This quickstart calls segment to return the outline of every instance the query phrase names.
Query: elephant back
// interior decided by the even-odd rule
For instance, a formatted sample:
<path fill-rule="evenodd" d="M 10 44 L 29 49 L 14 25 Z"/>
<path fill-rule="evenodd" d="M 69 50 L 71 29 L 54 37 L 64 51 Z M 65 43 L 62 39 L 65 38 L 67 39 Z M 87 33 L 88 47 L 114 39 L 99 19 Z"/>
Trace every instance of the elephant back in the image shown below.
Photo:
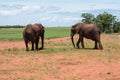
<path fill-rule="evenodd" d="M 24 33 L 31 33 L 32 31 L 32 26 L 33 28 L 32 24 L 29 24 L 25 26 Z"/>

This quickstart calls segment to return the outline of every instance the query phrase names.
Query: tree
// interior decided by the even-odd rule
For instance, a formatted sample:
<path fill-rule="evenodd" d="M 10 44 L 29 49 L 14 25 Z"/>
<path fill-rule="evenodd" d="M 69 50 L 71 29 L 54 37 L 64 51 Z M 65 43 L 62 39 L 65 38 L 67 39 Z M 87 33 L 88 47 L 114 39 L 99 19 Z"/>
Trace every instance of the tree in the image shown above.
<path fill-rule="evenodd" d="M 99 25 L 99 26 L 102 31 L 103 32 L 108 33 L 112 32 L 113 27 L 113 23 L 114 24 L 116 20 L 116 16 L 113 16 L 113 15 L 106 12 L 105 12 L 101 14 L 99 14 L 96 18 L 96 24 Z"/>
<path fill-rule="evenodd" d="M 116 33 L 120 32 L 120 22 L 118 21 L 116 21 L 113 26 L 113 32 Z"/>
<path fill-rule="evenodd" d="M 90 24 L 91 23 L 95 23 L 95 19 L 94 15 L 93 15 L 90 13 L 82 13 L 81 17 L 83 18 L 82 21 L 82 22 Z"/>

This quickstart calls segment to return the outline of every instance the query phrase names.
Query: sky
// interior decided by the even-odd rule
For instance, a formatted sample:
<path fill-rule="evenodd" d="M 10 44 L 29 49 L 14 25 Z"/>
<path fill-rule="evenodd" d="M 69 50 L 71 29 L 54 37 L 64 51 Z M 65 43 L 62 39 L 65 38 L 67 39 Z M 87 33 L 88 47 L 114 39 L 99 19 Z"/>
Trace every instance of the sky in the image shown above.
<path fill-rule="evenodd" d="M 0 0 L 0 25 L 26 25 L 31 23 L 32 24 L 37 23 L 41 23 L 45 26 L 51 27 L 54 26 L 70 26 L 78 22 L 80 22 L 81 18 L 80 15 L 83 11 L 88 10 L 105 9 L 113 9 L 120 10 L 120 0 Z"/>

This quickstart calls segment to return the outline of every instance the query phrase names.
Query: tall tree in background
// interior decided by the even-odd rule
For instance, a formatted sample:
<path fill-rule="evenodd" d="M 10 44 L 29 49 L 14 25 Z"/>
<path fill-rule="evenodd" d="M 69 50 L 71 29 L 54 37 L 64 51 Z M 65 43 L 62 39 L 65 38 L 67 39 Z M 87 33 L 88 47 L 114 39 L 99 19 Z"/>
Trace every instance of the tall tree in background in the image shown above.
<path fill-rule="evenodd" d="M 95 19 L 94 15 L 93 15 L 90 13 L 82 13 L 81 17 L 83 18 L 82 21 L 82 22 L 90 24 L 91 23 L 95 23 Z"/>
<path fill-rule="evenodd" d="M 117 20 L 114 24 L 113 27 L 113 32 L 116 33 L 120 32 L 120 21 Z"/>
<path fill-rule="evenodd" d="M 95 17 L 94 16 L 93 14 L 89 13 L 84 13 L 81 15 L 82 19 L 81 22 L 91 24 L 89 23 L 94 23 L 95 24 L 100 28 L 101 32 L 109 33 L 116 32 L 114 33 L 120 32 L 120 21 L 116 18 L 117 17 L 109 13 L 105 12 L 101 14 L 100 14 Z"/>
<path fill-rule="evenodd" d="M 105 12 L 101 14 L 99 14 L 96 18 L 96 24 L 99 25 L 99 26 L 102 31 L 103 32 L 108 33 L 112 32 L 113 26 L 113 25 L 116 21 L 116 16 L 113 16 L 113 15 L 106 12 Z"/>

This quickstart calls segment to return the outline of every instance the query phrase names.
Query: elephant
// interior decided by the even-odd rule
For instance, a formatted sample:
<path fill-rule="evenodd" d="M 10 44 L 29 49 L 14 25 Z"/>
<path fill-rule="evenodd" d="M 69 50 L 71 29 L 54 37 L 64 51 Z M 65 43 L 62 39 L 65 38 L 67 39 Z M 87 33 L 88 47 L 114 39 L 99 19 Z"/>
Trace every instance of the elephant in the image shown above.
<path fill-rule="evenodd" d="M 26 25 L 23 32 L 23 36 L 26 48 L 26 51 L 29 51 L 28 44 L 30 41 L 32 43 L 32 47 L 31 49 L 33 52 L 34 48 L 34 43 L 36 46 L 35 45 L 36 50 L 42 50 L 44 47 L 44 31 L 45 33 L 44 26 L 42 24 L 38 23 L 35 24 L 30 24 Z M 39 39 L 41 36 L 41 44 L 42 44 L 41 48 L 38 48 Z"/>
<path fill-rule="evenodd" d="M 79 38 L 76 44 L 77 48 L 81 48 L 79 46 L 80 41 L 83 49 L 84 47 L 85 49 L 84 45 L 84 37 L 88 39 L 90 39 L 96 42 L 95 43 L 94 49 L 100 49 L 101 49 L 102 51 L 103 47 L 101 43 L 100 36 L 101 35 L 100 30 L 96 24 L 91 24 L 81 23 L 77 23 L 75 24 L 71 27 L 71 40 L 74 47 L 75 48 L 76 48 L 74 43 L 74 39 L 73 38 L 75 34 L 78 34 L 79 36 Z M 98 44 L 96 43 L 99 43 L 99 48 L 98 48 Z"/>

